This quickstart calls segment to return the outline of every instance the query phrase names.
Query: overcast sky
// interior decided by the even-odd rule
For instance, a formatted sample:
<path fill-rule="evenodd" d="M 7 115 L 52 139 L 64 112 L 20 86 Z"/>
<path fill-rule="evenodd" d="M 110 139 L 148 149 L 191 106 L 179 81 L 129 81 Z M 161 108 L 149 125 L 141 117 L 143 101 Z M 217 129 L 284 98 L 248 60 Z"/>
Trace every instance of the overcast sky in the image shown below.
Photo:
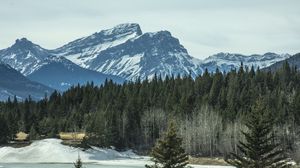
<path fill-rule="evenodd" d="M 131 22 L 140 24 L 143 32 L 152 32 L 162 30 L 168 30 L 176 37 L 192 56 L 199 58 L 204 58 L 219 52 L 229 52 L 247 54 L 261 54 L 266 52 L 287 53 L 294 54 L 300 51 L 300 0 L 0 0 L 0 49 L 8 47 L 14 43 L 17 38 L 25 37 L 47 49 L 53 49 L 59 47 L 68 42 L 104 29 L 109 28 L 121 23 Z"/>

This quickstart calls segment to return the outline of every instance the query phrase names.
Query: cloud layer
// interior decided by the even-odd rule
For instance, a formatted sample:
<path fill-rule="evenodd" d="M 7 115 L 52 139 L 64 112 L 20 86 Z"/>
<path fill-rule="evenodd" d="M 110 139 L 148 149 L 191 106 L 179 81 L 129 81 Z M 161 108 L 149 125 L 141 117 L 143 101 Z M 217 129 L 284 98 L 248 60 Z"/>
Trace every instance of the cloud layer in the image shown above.
<path fill-rule="evenodd" d="M 181 42 L 188 50 L 191 55 L 200 58 L 204 58 L 218 52 L 230 52 L 246 54 L 263 53 L 267 52 L 288 53 L 292 54 L 300 52 L 300 12 L 299 8 L 300 4 L 299 0 L 230 0 L 158 0 L 122 0 L 118 1 L 104 0 L 53 0 L 49 1 L 31 0 L 1 0 L 0 5 L 0 49 L 5 48 L 11 45 L 17 38 L 26 37 L 36 43 L 40 44 L 42 47 L 52 49 L 78 38 L 89 35 L 102 29 L 109 28 L 121 23 L 130 22 L 134 22 L 140 24 L 144 32 L 164 30 L 169 30 L 175 37 L 179 38 Z"/>

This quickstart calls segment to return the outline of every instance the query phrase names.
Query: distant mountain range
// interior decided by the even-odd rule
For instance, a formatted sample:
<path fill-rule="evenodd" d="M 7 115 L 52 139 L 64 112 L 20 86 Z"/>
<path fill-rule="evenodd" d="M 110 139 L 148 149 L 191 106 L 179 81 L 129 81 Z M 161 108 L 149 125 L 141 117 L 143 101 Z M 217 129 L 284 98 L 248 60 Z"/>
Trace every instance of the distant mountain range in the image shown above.
<path fill-rule="evenodd" d="M 295 67 L 298 69 L 296 70 L 300 70 L 300 53 L 299 53 L 297 54 L 296 54 L 285 60 L 279 61 L 275 63 L 270 66 L 266 67 L 265 70 L 272 71 L 274 72 L 275 71 L 281 68 L 284 63 L 287 62 L 288 62 L 290 66 Z"/>
<path fill-rule="evenodd" d="M 216 68 L 220 68 L 218 69 L 223 72 L 227 72 L 233 69 L 239 68 L 242 62 L 245 67 L 251 68 L 253 66 L 255 69 L 260 68 L 264 68 L 269 66 L 275 63 L 286 59 L 292 56 L 288 54 L 285 54 L 266 53 L 262 55 L 254 54 L 256 55 L 250 55 L 248 56 L 239 54 L 223 53 L 219 53 L 217 54 L 209 57 L 205 59 L 202 63 L 203 68 L 207 68 L 210 72 L 212 72 L 216 70 Z"/>
<path fill-rule="evenodd" d="M 4 62 L 24 75 L 31 80 L 38 82 L 52 88 L 62 91 L 68 89 L 71 85 L 84 84 L 89 81 L 93 81 L 97 84 L 103 83 L 106 78 L 121 83 L 127 80 L 131 80 L 151 78 L 156 74 L 161 75 L 162 77 L 174 75 L 191 75 L 195 77 L 200 74 L 207 68 L 209 72 L 213 72 L 218 68 L 223 72 L 227 72 L 240 66 L 242 61 L 245 66 L 251 66 L 265 68 L 277 62 L 290 58 L 290 54 L 282 54 L 268 53 L 261 55 L 251 55 L 247 56 L 239 54 L 223 53 L 219 53 L 202 60 L 195 58 L 188 54 L 187 50 L 182 46 L 177 38 L 173 37 L 171 33 L 167 31 L 149 32 L 143 33 L 139 25 L 134 23 L 116 25 L 116 27 L 98 32 L 86 37 L 75 40 L 54 50 L 45 49 L 38 45 L 33 43 L 25 38 L 19 39 L 10 47 L 6 49 L 0 50 L 0 61 Z"/>

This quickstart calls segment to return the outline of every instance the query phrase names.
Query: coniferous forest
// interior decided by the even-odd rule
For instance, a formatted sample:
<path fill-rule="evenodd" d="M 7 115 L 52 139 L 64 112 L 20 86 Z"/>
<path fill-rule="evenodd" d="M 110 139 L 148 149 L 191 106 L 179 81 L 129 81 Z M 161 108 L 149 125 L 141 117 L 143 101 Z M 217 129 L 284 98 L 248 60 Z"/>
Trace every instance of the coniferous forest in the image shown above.
<path fill-rule="evenodd" d="M 90 82 L 84 86 L 74 86 L 64 93 L 56 92 L 39 101 L 33 101 L 30 97 L 19 103 L 15 97 L 0 103 L 0 143 L 5 143 L 13 138 L 17 132 L 22 131 L 30 134 L 31 139 L 37 139 L 47 137 L 56 137 L 59 132 L 85 131 L 89 137 L 85 139 L 84 143 L 101 147 L 114 146 L 118 149 L 133 149 L 139 152 L 148 152 L 165 130 L 169 119 L 175 120 L 178 128 L 178 133 L 183 139 L 183 146 L 188 154 L 199 156 L 223 156 L 231 152 L 237 153 L 239 140 L 244 138 L 240 130 L 245 130 L 244 122 L 251 114 L 251 110 L 258 100 L 263 103 L 267 113 L 274 117 L 275 127 L 273 132 L 276 142 L 282 144 L 285 150 L 296 158 L 298 155 L 297 146 L 300 139 L 298 130 L 300 126 L 300 74 L 295 67 L 290 67 L 286 62 L 282 68 L 275 72 L 257 69 L 241 67 L 228 73 L 222 73 L 217 69 L 213 74 L 206 72 L 194 79 L 189 76 L 182 77 L 176 76 L 162 78 L 158 74 L 151 80 L 128 82 L 122 85 L 107 81 L 99 87 Z"/>

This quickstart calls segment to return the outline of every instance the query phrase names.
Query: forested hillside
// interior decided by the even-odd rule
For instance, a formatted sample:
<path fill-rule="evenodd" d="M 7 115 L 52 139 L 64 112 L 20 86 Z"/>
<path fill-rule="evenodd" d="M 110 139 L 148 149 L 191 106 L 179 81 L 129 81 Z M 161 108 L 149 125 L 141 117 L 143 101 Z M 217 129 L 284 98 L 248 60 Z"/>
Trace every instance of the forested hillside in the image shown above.
<path fill-rule="evenodd" d="M 183 142 L 185 149 L 189 154 L 207 156 L 213 156 L 222 155 L 232 151 L 237 151 L 237 144 L 239 139 L 243 138 L 240 132 L 243 127 L 244 120 L 249 114 L 257 99 L 263 100 L 269 110 L 277 120 L 276 134 L 280 137 L 275 140 L 283 143 L 288 151 L 295 152 L 300 122 L 300 73 L 294 68 L 285 63 L 281 69 L 274 73 L 257 70 L 241 68 L 224 74 L 218 70 L 213 74 L 206 72 L 194 80 L 190 76 L 182 77 L 168 77 L 163 80 L 158 75 L 152 80 L 139 81 L 126 83 L 122 85 L 107 81 L 101 87 L 90 83 L 85 86 L 76 86 L 61 94 L 56 92 L 43 100 L 36 102 L 28 98 L 23 103 L 13 99 L 0 103 L 0 121 L 9 128 L 7 132 L 11 139 L 18 130 L 54 138 L 59 131 L 85 131 L 90 135 L 86 142 L 92 145 L 103 146 L 115 146 L 120 149 L 131 148 L 141 152 L 148 151 L 165 129 L 169 119 L 175 119 L 179 129 L 179 134 L 184 138 Z"/>

